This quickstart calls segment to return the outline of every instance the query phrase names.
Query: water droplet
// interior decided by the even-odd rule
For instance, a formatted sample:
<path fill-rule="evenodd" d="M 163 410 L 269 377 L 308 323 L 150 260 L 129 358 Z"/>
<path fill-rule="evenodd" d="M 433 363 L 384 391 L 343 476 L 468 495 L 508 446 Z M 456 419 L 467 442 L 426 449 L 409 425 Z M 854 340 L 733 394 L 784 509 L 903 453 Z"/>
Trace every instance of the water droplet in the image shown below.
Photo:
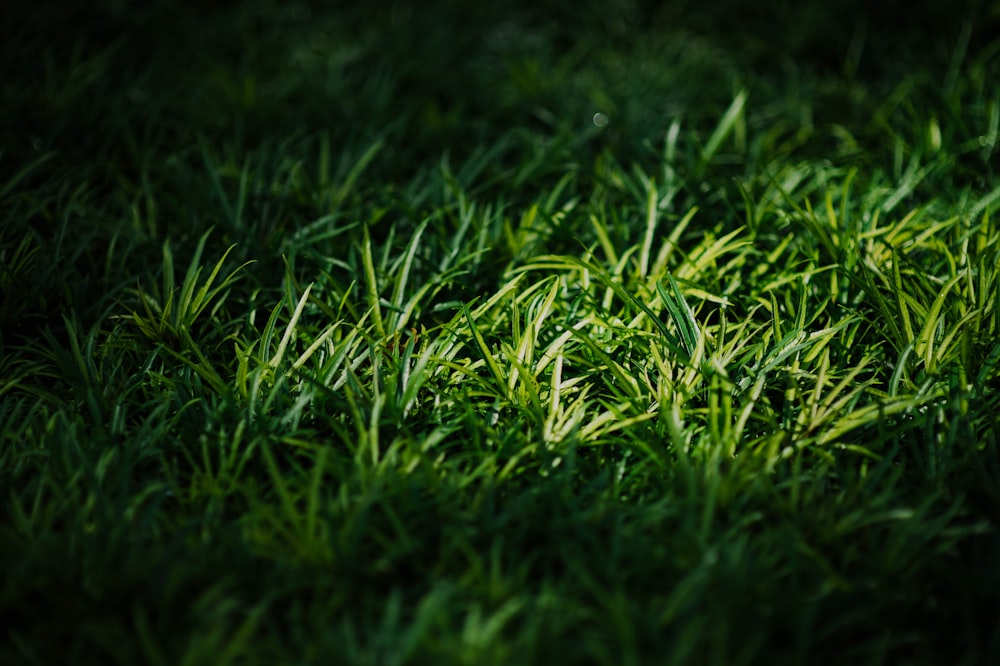
<path fill-rule="evenodd" d="M 608 125 L 609 119 L 607 115 L 600 112 L 598 112 L 593 115 L 593 122 L 596 127 L 602 128 Z"/>

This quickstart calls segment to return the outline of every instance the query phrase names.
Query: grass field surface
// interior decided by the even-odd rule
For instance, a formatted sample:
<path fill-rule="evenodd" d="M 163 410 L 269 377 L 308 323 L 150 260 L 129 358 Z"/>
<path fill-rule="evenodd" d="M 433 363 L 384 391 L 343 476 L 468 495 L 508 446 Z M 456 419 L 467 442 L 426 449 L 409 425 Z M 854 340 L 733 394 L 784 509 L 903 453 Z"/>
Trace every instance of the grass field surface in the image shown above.
<path fill-rule="evenodd" d="M 10 4 L 0 11 L 0 656 L 2 664 L 1000 664 L 1000 144 L 1000 12 L 994 3 L 838 3 L 551 2 L 531 3 L 117 2 Z"/>

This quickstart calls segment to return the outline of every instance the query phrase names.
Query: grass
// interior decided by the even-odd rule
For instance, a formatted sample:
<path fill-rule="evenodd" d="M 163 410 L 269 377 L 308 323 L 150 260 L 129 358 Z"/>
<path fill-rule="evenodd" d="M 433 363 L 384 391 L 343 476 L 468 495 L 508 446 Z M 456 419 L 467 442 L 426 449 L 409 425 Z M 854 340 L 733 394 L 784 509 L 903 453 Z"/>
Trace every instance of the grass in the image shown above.
<path fill-rule="evenodd" d="M 951 13 L 801 7 L 717 5 L 572 2 L 473 10 L 445 1 L 418 8 L 395 2 L 359 10 L 259 1 L 188 10 L 165 3 L 5 9 L 0 137 L 0 661 L 7 663 L 434 663 L 987 664 L 1000 660 L 1000 459 L 995 416 L 1000 407 L 1000 179 L 996 171 L 1000 106 L 996 9 L 974 1 Z"/>

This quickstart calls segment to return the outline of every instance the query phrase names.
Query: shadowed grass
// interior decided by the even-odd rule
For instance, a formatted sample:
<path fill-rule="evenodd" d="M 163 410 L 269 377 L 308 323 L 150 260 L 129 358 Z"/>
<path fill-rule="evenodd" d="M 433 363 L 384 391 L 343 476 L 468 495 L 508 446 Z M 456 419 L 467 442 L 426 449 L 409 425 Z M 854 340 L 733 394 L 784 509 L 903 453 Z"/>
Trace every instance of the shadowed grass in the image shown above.
<path fill-rule="evenodd" d="M 24 66 L 0 85 L 5 118 L 0 157 L 0 560 L 0 660 L 12 663 L 713 663 L 992 663 L 1000 654 L 997 618 L 1000 482 L 995 416 L 1000 405 L 1000 241 L 995 153 L 1000 101 L 991 83 L 1000 48 L 989 36 L 997 16 L 971 2 L 966 21 L 925 36 L 906 22 L 894 56 L 873 14 L 799 8 L 782 17 L 760 8 L 731 32 L 734 10 L 627 3 L 616 13 L 597 3 L 458 12 L 450 3 L 345 10 L 254 2 L 192 14 L 155 4 L 143 11 L 106 5 L 78 13 L 76 38 L 48 45 L 10 34 L 3 52 Z M 15 11 L 25 30 L 65 30 L 57 13 Z"/>

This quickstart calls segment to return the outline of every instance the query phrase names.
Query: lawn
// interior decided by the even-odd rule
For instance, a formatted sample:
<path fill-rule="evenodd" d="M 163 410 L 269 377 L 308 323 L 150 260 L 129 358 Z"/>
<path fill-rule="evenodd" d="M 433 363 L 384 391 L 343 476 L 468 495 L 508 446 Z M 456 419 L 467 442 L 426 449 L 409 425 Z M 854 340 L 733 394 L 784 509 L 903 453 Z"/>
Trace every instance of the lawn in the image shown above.
<path fill-rule="evenodd" d="M 651 2 L 277 2 L 49 2 L 0 8 L 0 664 L 997 664 L 1000 660 L 1000 13 L 992 2 L 843 3 Z"/>

